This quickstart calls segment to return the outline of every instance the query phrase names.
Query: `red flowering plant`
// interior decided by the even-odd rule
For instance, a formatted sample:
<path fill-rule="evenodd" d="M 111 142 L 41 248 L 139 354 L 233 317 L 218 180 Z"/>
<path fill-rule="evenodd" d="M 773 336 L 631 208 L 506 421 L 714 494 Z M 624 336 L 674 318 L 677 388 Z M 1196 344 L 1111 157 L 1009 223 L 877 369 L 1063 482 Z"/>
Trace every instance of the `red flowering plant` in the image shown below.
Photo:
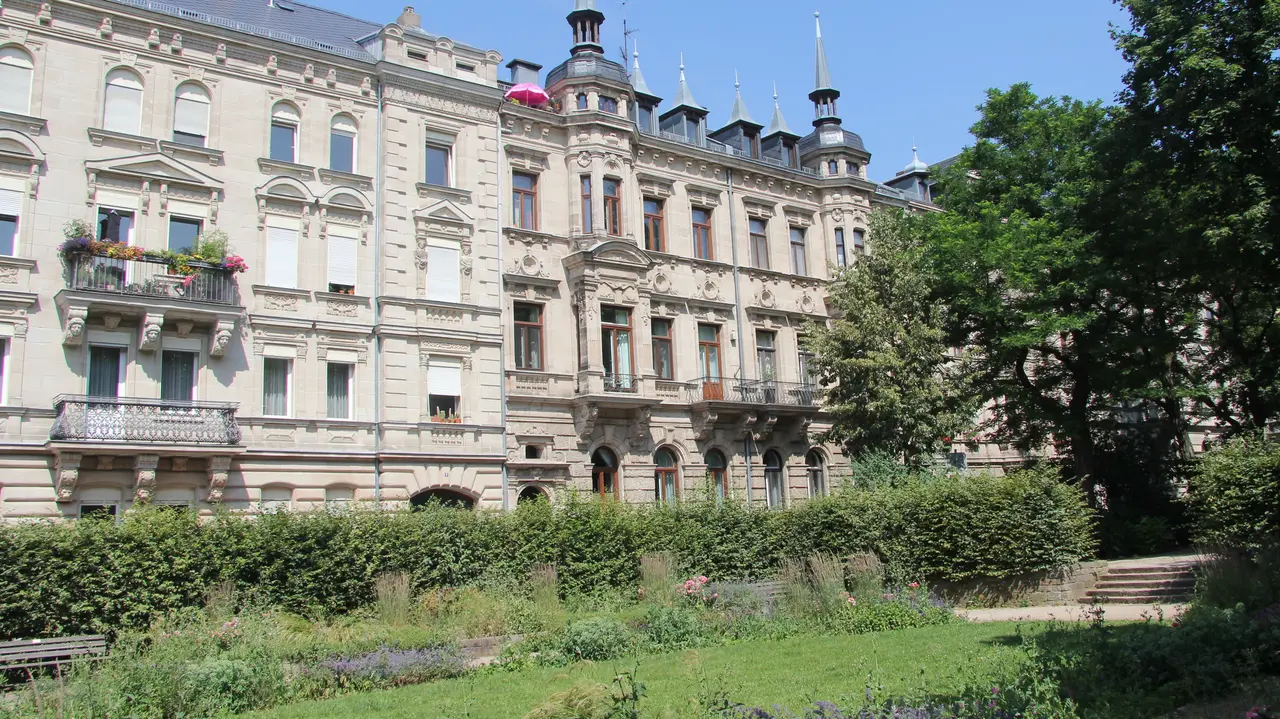
<path fill-rule="evenodd" d="M 694 603 L 706 605 L 714 604 L 719 598 L 719 594 L 708 587 L 709 579 L 705 576 L 697 576 L 687 580 L 677 589 L 677 593 Z"/>

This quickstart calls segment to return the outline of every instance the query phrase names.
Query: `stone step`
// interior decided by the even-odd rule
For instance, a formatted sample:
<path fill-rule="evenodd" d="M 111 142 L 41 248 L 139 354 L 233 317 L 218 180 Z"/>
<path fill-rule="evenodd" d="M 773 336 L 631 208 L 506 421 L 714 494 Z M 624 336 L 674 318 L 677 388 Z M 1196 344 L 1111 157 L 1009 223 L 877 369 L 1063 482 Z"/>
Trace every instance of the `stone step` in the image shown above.
<path fill-rule="evenodd" d="M 1127 596 L 1107 596 L 1085 597 L 1080 599 L 1078 603 L 1087 605 L 1098 604 L 1180 604 L 1188 602 L 1193 598 L 1191 594 L 1183 595 L 1159 595 Z"/>
<path fill-rule="evenodd" d="M 1161 565 L 1139 566 L 1110 566 L 1107 570 L 1108 574 L 1124 575 L 1135 574 L 1183 574 L 1194 575 L 1195 571 L 1197 565 L 1191 564 L 1186 565 Z"/>
<path fill-rule="evenodd" d="M 1127 577 L 1119 578 L 1104 577 L 1095 585 L 1099 589 L 1152 589 L 1156 590 L 1175 589 L 1190 590 L 1194 588 L 1196 582 L 1195 578 L 1175 578 L 1167 579 L 1131 578 Z"/>

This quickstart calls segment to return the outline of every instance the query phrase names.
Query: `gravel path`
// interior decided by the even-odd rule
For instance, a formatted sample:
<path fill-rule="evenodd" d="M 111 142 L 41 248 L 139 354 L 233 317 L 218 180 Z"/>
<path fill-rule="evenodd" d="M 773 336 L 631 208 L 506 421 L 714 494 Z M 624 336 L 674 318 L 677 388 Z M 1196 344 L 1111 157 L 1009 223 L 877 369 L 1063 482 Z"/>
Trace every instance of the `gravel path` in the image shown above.
<path fill-rule="evenodd" d="M 984 609 L 956 609 L 957 615 L 973 622 L 1019 621 L 1091 621 L 1094 609 L 1102 609 L 1105 620 L 1116 621 L 1141 621 L 1149 618 L 1156 619 L 1162 616 L 1169 621 L 1185 608 L 1184 604 L 1143 605 L 1138 604 L 1101 604 L 1095 605 L 1036 606 L 1032 607 Z"/>

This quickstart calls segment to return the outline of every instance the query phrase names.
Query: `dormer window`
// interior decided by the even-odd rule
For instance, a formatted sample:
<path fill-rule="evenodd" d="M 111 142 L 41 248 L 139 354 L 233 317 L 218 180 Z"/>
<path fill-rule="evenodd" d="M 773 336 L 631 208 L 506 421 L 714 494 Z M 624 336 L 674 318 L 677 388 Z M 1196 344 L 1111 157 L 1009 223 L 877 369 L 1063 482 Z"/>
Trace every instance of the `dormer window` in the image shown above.
<path fill-rule="evenodd" d="M 653 111 L 652 107 L 644 105 L 638 105 L 637 116 L 637 123 L 641 131 L 646 132 L 653 132 Z"/>
<path fill-rule="evenodd" d="M 602 95 L 598 97 L 598 107 L 599 111 L 613 114 L 617 114 L 618 110 L 618 102 L 615 98 Z"/>
<path fill-rule="evenodd" d="M 579 110 L 588 110 L 588 97 L 586 93 L 579 93 L 576 97 L 576 108 Z"/>
<path fill-rule="evenodd" d="M 476 66 L 468 63 L 457 61 L 455 64 L 455 68 L 458 72 L 469 73 L 475 73 L 476 69 Z"/>
<path fill-rule="evenodd" d="M 827 164 L 828 175 L 834 176 L 838 174 L 838 160 L 829 160 Z"/>
<path fill-rule="evenodd" d="M 748 133 L 744 135 L 744 149 L 750 158 L 760 158 L 760 139 L 758 134 Z"/>
<path fill-rule="evenodd" d="M 428 60 L 427 53 L 420 51 L 411 49 L 406 52 L 409 59 L 424 62 Z"/>
<path fill-rule="evenodd" d="M 692 142 L 697 142 L 699 138 L 699 130 L 700 122 L 696 117 L 686 116 L 685 119 L 685 137 Z"/>

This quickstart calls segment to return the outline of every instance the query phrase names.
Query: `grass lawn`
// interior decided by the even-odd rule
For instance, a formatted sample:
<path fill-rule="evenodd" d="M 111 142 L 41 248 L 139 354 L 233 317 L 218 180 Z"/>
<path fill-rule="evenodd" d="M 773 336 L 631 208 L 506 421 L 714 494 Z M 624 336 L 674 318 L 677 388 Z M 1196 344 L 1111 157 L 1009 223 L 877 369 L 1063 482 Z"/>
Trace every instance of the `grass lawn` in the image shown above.
<path fill-rule="evenodd" d="M 642 658 L 637 675 L 648 691 L 643 706 L 650 710 L 685 705 L 689 698 L 725 689 L 733 699 L 753 706 L 779 705 L 801 707 L 811 699 L 838 701 L 861 697 L 869 675 L 874 686 L 883 686 L 885 693 L 896 694 L 925 686 L 930 692 L 949 692 L 970 680 L 985 679 L 1012 665 L 1015 658 L 1015 623 L 961 624 L 842 637 L 800 637 L 774 642 L 762 641 Z M 610 683 L 617 670 L 633 668 L 633 660 L 601 663 L 585 663 L 563 668 L 541 668 L 518 672 L 496 672 L 392 690 L 352 695 L 329 701 L 303 703 L 248 715 L 260 718 L 418 717 L 436 719 L 517 719 L 555 693 L 583 681 Z"/>

